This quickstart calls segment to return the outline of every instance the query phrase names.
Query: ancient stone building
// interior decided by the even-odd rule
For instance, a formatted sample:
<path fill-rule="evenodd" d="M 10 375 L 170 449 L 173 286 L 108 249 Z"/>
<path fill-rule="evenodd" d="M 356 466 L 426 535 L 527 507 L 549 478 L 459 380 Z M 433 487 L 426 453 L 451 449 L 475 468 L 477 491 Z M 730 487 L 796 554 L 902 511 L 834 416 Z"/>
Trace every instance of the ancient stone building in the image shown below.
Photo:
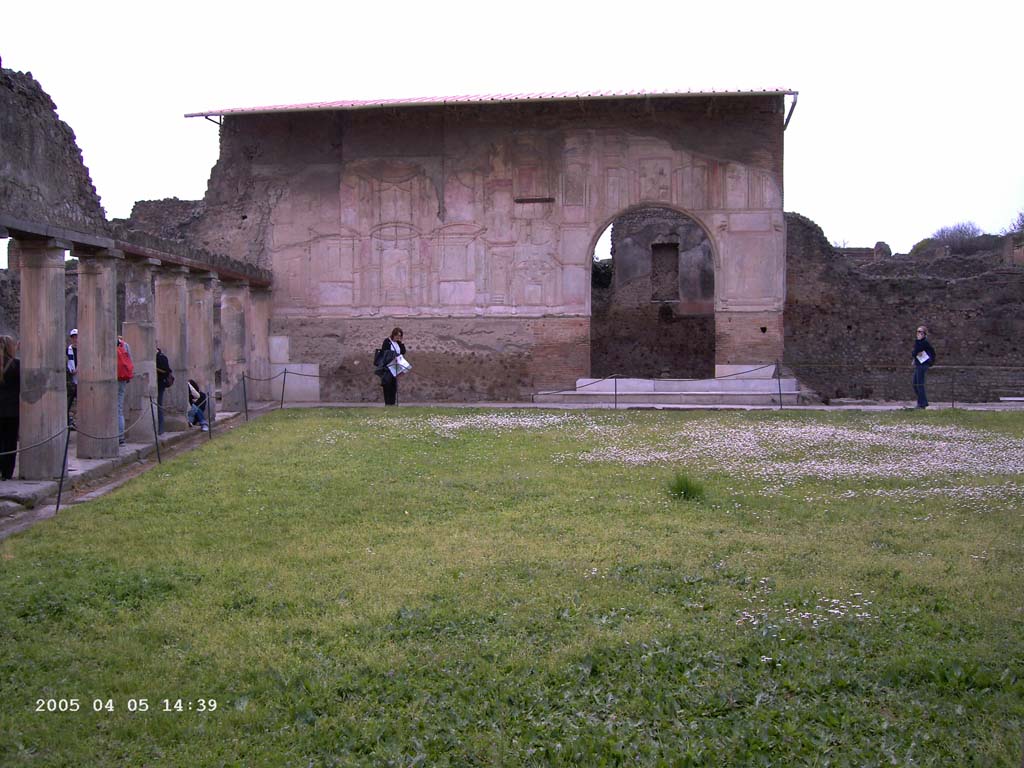
<path fill-rule="evenodd" d="M 704 266 L 691 307 L 663 294 L 649 299 L 680 320 L 673 332 L 700 335 L 700 360 L 668 360 L 663 366 L 624 373 L 701 372 L 770 363 L 782 357 L 785 286 L 785 225 L 782 212 L 783 142 L 786 91 L 738 95 L 686 94 L 673 96 L 516 98 L 384 103 L 344 103 L 204 112 L 222 118 L 221 151 L 200 213 L 188 210 L 187 237 L 200 246 L 273 270 L 272 349 L 275 364 L 319 375 L 321 399 L 377 399 L 380 394 L 368 369 L 371 352 L 395 324 L 403 326 L 415 371 L 402 395 L 412 399 L 521 399 L 544 387 L 563 386 L 591 373 L 591 253 L 604 227 L 623 215 L 651 205 L 679 213 L 692 223 L 684 242 L 667 242 L 655 262 L 668 271 L 661 287 L 687 273 L 682 264 L 699 245 Z"/>

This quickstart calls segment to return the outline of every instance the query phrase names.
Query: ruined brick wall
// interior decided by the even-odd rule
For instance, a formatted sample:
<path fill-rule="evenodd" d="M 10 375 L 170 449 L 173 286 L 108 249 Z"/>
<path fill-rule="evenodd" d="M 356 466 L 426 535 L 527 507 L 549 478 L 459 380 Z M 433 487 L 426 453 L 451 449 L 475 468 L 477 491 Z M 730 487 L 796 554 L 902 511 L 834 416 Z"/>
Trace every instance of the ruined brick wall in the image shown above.
<path fill-rule="evenodd" d="M 55 104 L 30 74 L 0 68 L 0 200 L 0 210 L 7 216 L 95 234 L 105 234 L 107 226 L 103 210 L 71 128 L 57 117 Z"/>
<path fill-rule="evenodd" d="M 271 335 L 290 336 L 291 358 L 320 362 L 320 389 L 322 401 L 381 401 L 380 381 L 372 372 L 372 356 L 396 324 L 403 328 L 408 360 L 414 370 L 400 380 L 400 401 L 526 401 L 536 391 L 560 389 L 573 383 L 577 371 L 589 368 L 588 322 L 586 318 L 494 318 L 483 324 L 468 318 L 334 319 L 312 318 L 272 318 Z"/>
<path fill-rule="evenodd" d="M 138 201 L 133 205 L 129 220 L 116 219 L 111 223 L 118 229 L 126 232 L 135 231 L 141 232 L 172 242 L 192 242 L 198 247 L 206 247 L 193 236 L 193 231 L 205 209 L 204 201 L 182 200 L 174 197 L 160 200 Z"/>
<path fill-rule="evenodd" d="M 837 255 L 818 225 L 798 214 L 787 214 L 787 300 L 785 314 L 785 360 L 803 382 L 827 398 L 911 399 L 911 353 L 916 325 L 926 324 L 939 361 L 929 378 L 929 397 L 934 401 L 950 400 L 955 392 L 957 400 L 985 401 L 1024 391 L 1024 371 L 1011 369 L 1024 366 L 1024 267 L 1007 265 L 1001 242 L 998 250 L 971 254 L 903 255 L 862 263 L 850 263 Z"/>
<path fill-rule="evenodd" d="M 20 281 L 14 270 L 6 269 L 0 271 L 0 335 L 12 335 L 16 337 L 19 335 L 20 289 Z"/>

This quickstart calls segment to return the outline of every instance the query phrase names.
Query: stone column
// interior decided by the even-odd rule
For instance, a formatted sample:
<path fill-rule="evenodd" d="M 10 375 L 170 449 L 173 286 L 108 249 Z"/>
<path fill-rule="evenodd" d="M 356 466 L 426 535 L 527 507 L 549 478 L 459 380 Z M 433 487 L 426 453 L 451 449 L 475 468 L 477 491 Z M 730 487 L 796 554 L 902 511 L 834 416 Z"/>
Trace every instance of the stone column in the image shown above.
<path fill-rule="evenodd" d="M 21 389 L 19 446 L 30 446 L 43 443 L 20 454 L 17 462 L 20 478 L 28 480 L 52 479 L 61 475 L 65 443 L 63 431 L 67 425 L 66 376 L 66 355 L 64 317 L 65 289 L 65 251 L 70 249 L 71 243 L 55 240 L 29 240 L 16 238 L 20 269 Z M 58 438 L 42 443 L 48 438 L 60 434 Z"/>
<path fill-rule="evenodd" d="M 192 378 L 208 396 L 209 408 L 208 417 L 211 423 L 215 416 L 214 377 L 215 368 L 214 351 L 214 306 L 213 302 L 215 274 L 211 272 L 189 273 L 187 282 L 188 298 L 188 321 L 189 335 L 187 356 L 188 370 L 188 378 Z"/>
<path fill-rule="evenodd" d="M 221 318 L 223 361 L 221 389 L 222 397 L 221 408 L 226 411 L 240 411 L 244 409 L 242 375 L 247 372 L 249 340 L 247 329 L 247 319 L 249 299 L 249 287 L 246 281 L 226 281 L 222 283 L 221 307 Z"/>
<path fill-rule="evenodd" d="M 163 351 L 175 376 L 175 383 L 164 392 L 165 427 L 167 431 L 186 431 L 188 360 L 187 295 L 186 282 L 187 268 L 178 266 L 164 266 L 157 271 L 155 278 L 156 324 L 156 343 Z"/>
<path fill-rule="evenodd" d="M 74 255 L 79 259 L 79 311 L 77 453 L 79 458 L 109 458 L 118 456 L 117 381 L 116 287 L 117 283 L 117 262 L 124 257 L 120 251 L 101 250 L 96 252 L 75 251 Z"/>
<path fill-rule="evenodd" d="M 125 317 L 123 325 L 123 334 L 132 351 L 134 367 L 134 377 L 127 390 L 125 402 L 126 437 L 129 442 L 153 443 L 154 439 L 154 420 L 151 414 L 150 397 L 155 404 L 157 397 L 155 350 L 156 345 L 155 304 L 153 285 L 154 267 L 160 266 L 159 260 L 145 258 L 127 257 L 125 273 Z"/>
<path fill-rule="evenodd" d="M 271 399 L 271 383 L 265 380 L 270 378 L 270 358 L 269 335 L 271 308 L 271 291 L 267 289 L 251 290 L 250 354 L 249 359 L 249 370 L 251 375 L 264 381 L 253 382 L 251 386 L 247 386 L 247 393 L 250 401 L 263 401 Z"/>

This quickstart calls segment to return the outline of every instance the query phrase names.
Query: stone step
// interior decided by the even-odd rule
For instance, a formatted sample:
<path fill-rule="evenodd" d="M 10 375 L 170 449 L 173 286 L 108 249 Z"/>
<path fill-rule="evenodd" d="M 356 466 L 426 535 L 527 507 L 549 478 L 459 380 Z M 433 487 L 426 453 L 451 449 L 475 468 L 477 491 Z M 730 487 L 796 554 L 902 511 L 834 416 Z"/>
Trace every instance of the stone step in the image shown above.
<path fill-rule="evenodd" d="M 583 378 L 576 381 L 575 392 L 634 394 L 673 393 L 734 393 L 739 394 L 778 393 L 780 386 L 780 379 L 727 378 L 707 379 L 639 379 L 633 378 L 601 379 Z M 781 387 L 784 393 L 799 391 L 800 385 L 796 378 L 781 378 Z"/>
<path fill-rule="evenodd" d="M 602 392 L 590 393 L 569 391 L 562 393 L 542 393 L 534 396 L 534 402 L 545 404 L 589 404 L 595 407 L 616 404 L 620 406 L 645 405 L 779 405 L 779 393 L 762 392 L 734 393 L 722 392 L 673 392 L 621 393 L 617 394 Z M 782 404 L 796 405 L 808 402 L 807 394 L 800 390 L 782 390 Z"/>
<path fill-rule="evenodd" d="M 779 405 L 780 395 L 783 405 L 817 403 L 819 399 L 814 392 L 803 389 L 796 378 L 786 377 L 779 379 L 761 378 L 725 377 L 712 379 L 689 380 L 685 379 L 648 379 L 626 378 L 602 379 L 584 378 L 578 379 L 574 390 L 539 392 L 534 397 L 534 402 L 556 404 L 590 404 L 596 407 L 614 404 L 622 406 L 651 405 L 757 405 L 764 406 Z"/>

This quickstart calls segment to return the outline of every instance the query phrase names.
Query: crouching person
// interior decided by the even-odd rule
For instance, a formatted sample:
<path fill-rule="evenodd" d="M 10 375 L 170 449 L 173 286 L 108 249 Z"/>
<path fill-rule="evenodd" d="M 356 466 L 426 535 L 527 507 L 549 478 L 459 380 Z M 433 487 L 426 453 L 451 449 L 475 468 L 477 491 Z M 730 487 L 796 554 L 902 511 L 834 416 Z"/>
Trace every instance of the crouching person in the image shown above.
<path fill-rule="evenodd" d="M 207 394 L 199 389 L 198 385 L 194 380 L 188 379 L 188 393 L 189 407 L 187 415 L 187 420 L 190 427 L 197 425 L 201 427 L 201 431 L 205 432 L 209 431 L 209 426 L 207 421 L 205 412 L 207 403 Z"/>

